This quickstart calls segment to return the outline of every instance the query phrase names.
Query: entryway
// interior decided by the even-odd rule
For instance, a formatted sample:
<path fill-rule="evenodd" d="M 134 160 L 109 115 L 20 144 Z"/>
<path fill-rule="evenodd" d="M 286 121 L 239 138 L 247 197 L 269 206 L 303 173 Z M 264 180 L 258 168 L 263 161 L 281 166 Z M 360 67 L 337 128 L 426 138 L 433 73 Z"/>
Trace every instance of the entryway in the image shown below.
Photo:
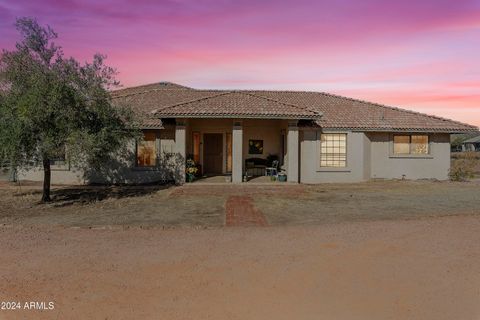
<path fill-rule="evenodd" d="M 205 133 L 203 136 L 203 165 L 204 169 L 203 170 L 204 174 L 222 174 L 223 164 L 223 133 Z"/>

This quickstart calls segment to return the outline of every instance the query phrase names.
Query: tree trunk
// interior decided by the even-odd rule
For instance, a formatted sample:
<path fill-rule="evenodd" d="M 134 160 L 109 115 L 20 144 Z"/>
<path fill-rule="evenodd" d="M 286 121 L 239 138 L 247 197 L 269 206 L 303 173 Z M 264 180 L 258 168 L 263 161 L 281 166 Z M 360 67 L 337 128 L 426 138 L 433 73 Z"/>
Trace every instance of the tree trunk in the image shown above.
<path fill-rule="evenodd" d="M 48 159 L 44 159 L 43 162 L 44 176 L 43 187 L 43 191 L 42 202 L 51 202 L 50 193 L 51 175 L 51 171 L 50 160 Z"/>

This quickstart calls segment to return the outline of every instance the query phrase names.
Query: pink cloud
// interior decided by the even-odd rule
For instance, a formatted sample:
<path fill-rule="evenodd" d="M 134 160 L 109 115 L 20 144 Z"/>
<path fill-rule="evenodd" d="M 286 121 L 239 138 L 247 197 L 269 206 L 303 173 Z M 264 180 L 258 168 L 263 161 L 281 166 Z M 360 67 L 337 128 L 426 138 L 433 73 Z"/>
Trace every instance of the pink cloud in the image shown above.
<path fill-rule="evenodd" d="M 0 0 L 0 47 L 12 49 L 18 37 L 12 25 L 16 16 L 36 16 L 42 24 L 50 24 L 60 35 L 59 43 L 63 45 L 66 53 L 82 60 L 89 59 L 97 51 L 108 55 L 110 64 L 120 70 L 119 79 L 127 86 L 163 80 L 177 81 L 198 87 L 288 89 L 331 91 L 375 101 L 425 110 L 441 115 L 447 113 L 454 118 L 480 125 L 480 100 L 477 94 L 480 76 L 480 41 L 480 3 L 476 0 L 461 0 L 453 2 L 448 0 L 400 1 L 365 0 L 320 1 L 308 0 L 287 1 L 277 0 L 254 1 L 212 0 L 128 0 L 82 1 L 78 0 L 12 1 Z"/>

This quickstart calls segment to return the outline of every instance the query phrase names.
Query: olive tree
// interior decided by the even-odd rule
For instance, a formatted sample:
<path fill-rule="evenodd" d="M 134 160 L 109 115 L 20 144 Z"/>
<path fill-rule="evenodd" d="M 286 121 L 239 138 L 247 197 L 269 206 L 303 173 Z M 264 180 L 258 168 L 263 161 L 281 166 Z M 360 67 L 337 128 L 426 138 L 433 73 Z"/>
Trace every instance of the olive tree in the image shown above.
<path fill-rule="evenodd" d="M 73 58 L 65 58 L 61 47 L 53 42 L 58 36 L 49 26 L 43 28 L 34 18 L 19 18 L 15 25 L 21 36 L 14 51 L 3 50 L 0 57 L 0 161 L 7 163 L 13 168 L 23 169 L 39 166 L 43 168 L 44 176 L 42 202 L 50 202 L 51 160 L 61 153 L 66 152 L 68 160 L 74 164 L 93 167 L 105 162 L 115 152 L 121 150 L 128 140 L 139 136 L 135 129 L 133 113 L 126 107 L 113 106 L 111 102 L 110 90 L 119 84 L 115 79 L 115 69 L 104 65 L 104 55 L 96 54 L 90 63 L 81 64 Z"/>

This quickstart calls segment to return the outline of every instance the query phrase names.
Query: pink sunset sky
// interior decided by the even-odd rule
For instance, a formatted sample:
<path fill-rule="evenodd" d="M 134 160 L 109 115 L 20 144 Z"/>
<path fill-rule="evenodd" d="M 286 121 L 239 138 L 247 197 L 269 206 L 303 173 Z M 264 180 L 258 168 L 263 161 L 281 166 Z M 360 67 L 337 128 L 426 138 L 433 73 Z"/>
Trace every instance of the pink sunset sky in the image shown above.
<path fill-rule="evenodd" d="M 248 0 L 244 1 L 218 0 L 174 0 L 166 1 L 144 0 L 112 0 L 64 1 L 0 0 L 0 48 L 12 49 L 18 37 L 13 25 L 16 16 L 35 16 L 41 24 L 48 24 L 59 33 L 58 43 L 64 47 L 65 53 L 82 61 L 89 60 L 95 52 L 107 54 L 108 63 L 119 71 L 118 78 L 125 87 L 162 81 L 170 81 L 197 88 L 282 89 L 324 91 L 410 109 L 454 119 L 480 126 L 480 0 L 409 0 L 383 1 L 379 0 L 295 1 Z"/>

